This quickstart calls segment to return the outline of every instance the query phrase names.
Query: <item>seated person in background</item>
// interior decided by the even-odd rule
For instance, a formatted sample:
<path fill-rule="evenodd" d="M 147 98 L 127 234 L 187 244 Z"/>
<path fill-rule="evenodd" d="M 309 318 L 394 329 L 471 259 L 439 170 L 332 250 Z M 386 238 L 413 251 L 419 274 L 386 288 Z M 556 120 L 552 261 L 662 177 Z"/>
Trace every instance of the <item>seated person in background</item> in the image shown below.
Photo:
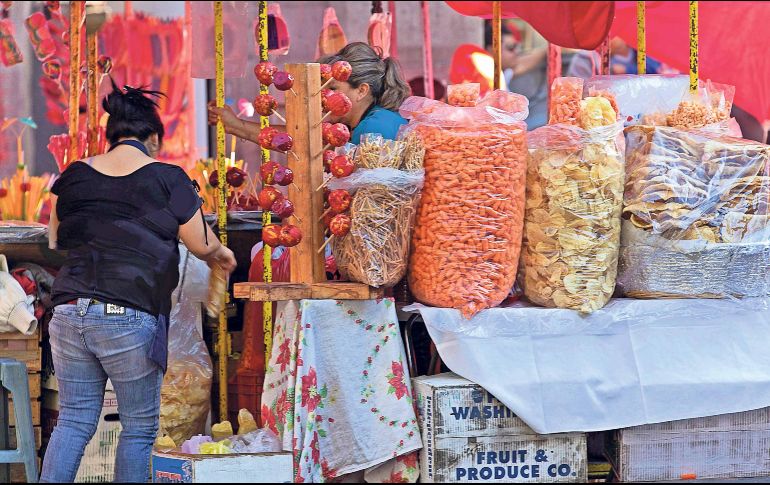
<path fill-rule="evenodd" d="M 522 54 L 521 37 L 521 32 L 513 23 L 506 22 L 502 24 L 501 48 L 502 52 L 501 58 L 506 87 L 511 91 L 525 96 L 529 101 L 529 115 L 526 121 L 529 130 L 545 125 L 547 121 L 547 97 L 548 93 L 547 78 L 547 48 L 543 47 L 534 49 L 526 54 Z M 485 33 L 485 48 L 492 53 L 492 30 L 491 23 L 487 23 Z"/>
<path fill-rule="evenodd" d="M 637 63 L 637 51 L 626 44 L 623 40 L 618 37 L 613 37 L 610 42 L 610 70 L 612 75 L 627 74 L 638 74 Z M 573 56 L 565 76 L 587 79 L 598 74 L 600 70 L 601 60 L 599 52 L 578 50 Z M 656 74 L 663 73 L 664 66 L 659 62 L 649 57 L 647 59 L 647 74 Z"/>

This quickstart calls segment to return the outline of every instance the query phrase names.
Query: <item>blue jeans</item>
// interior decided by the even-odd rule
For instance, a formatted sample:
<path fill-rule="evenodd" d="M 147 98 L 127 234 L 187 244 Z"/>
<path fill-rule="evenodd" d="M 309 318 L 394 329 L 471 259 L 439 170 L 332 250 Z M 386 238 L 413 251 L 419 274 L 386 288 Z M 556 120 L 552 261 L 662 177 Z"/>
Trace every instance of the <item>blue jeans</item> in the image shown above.
<path fill-rule="evenodd" d="M 54 367 L 58 381 L 60 409 L 57 425 L 50 439 L 44 460 L 41 482 L 74 482 L 86 446 L 95 433 L 101 413 L 107 378 L 111 380 L 117 396 L 119 414 L 122 430 L 119 441 L 115 466 L 115 482 L 147 482 L 150 477 L 150 458 L 159 423 L 160 393 L 163 376 L 162 369 L 148 357 L 149 349 L 158 325 L 156 317 L 129 308 L 125 308 L 125 316 L 105 315 L 105 305 L 91 304 L 89 299 L 79 299 L 77 305 L 61 305 L 56 307 L 49 328 Z"/>

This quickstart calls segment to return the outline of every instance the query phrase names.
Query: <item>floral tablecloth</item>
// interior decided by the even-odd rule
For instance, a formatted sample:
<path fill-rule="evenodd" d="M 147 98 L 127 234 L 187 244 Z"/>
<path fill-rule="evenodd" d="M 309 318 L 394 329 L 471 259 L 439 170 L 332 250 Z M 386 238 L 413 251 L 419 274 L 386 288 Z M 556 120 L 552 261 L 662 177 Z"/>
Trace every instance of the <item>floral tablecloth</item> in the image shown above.
<path fill-rule="evenodd" d="M 422 447 L 405 355 L 394 304 L 391 299 L 362 301 L 308 300 L 284 302 L 279 305 L 274 330 L 274 342 L 265 380 L 261 411 L 263 424 L 279 435 L 286 450 L 294 453 L 296 482 L 327 482 L 344 475 L 367 470 L 367 478 L 373 481 L 415 482 L 419 473 L 414 452 Z"/>

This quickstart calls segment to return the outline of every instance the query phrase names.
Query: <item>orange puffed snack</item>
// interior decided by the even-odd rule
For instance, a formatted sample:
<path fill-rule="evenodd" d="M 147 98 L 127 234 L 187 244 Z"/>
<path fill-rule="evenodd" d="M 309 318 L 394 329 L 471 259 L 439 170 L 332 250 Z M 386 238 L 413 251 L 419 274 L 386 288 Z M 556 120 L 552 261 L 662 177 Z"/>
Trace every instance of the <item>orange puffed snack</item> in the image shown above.
<path fill-rule="evenodd" d="M 480 83 L 465 83 L 463 84 L 450 85 L 447 90 L 448 104 L 460 107 L 471 107 L 476 106 L 480 96 Z"/>
<path fill-rule="evenodd" d="M 497 306 L 507 297 L 516 279 L 522 239 L 527 152 L 526 127 L 522 120 L 528 115 L 526 99 L 504 100 L 498 92 L 496 101 L 471 108 L 455 107 L 422 98 L 409 98 L 401 108 L 401 114 L 412 120 L 406 129 L 420 137 L 425 148 L 425 182 L 413 236 L 413 248 L 409 268 L 409 286 L 416 299 L 428 305 L 459 309 L 467 319 L 484 309 Z M 492 105 L 522 107 L 523 111 L 511 112 L 496 108 Z M 519 95 L 507 93 L 509 97 L 523 98 Z"/>
<path fill-rule="evenodd" d="M 578 118 L 580 110 L 580 102 L 583 98 L 583 79 L 574 77 L 561 77 L 555 79 L 551 87 L 549 99 L 549 124 L 565 123 L 574 125 L 578 125 Z"/>

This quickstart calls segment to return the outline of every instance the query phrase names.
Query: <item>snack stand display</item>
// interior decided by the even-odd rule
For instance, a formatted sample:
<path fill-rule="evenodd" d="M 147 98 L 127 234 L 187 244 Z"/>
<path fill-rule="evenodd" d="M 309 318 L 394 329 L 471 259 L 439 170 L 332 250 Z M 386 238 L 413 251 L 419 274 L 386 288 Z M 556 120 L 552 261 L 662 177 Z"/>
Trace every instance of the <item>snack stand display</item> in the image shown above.
<path fill-rule="evenodd" d="M 370 481 L 422 481 L 579 482 L 598 475 L 589 456 L 592 433 L 612 431 L 606 454 L 621 482 L 770 476 L 770 466 L 757 462 L 770 425 L 770 362 L 759 354 L 770 306 L 770 146 L 738 138 L 730 117 L 734 88 L 698 79 L 698 2 L 690 2 L 690 77 L 599 76 L 587 81 L 550 74 L 549 125 L 527 133 L 525 97 L 495 89 L 481 97 L 478 83 L 449 86 L 447 102 L 410 96 L 399 109 L 408 122 L 395 141 L 367 134 L 353 147 L 346 125 L 327 123 L 327 116 L 345 114 L 352 104 L 345 94 L 326 90 L 332 79 L 343 83 L 352 73 L 347 62 L 274 65 L 268 59 L 268 4 L 260 1 L 256 35 L 260 56 L 253 108 L 260 116 L 258 182 L 252 178 L 244 161 L 235 159 L 235 138 L 228 157 L 223 123 L 216 124 L 216 155 L 191 169 L 220 240 L 247 253 L 259 237 L 264 245 L 247 258 L 263 281 L 228 281 L 183 252 L 181 288 L 175 293 L 169 339 L 173 355 L 162 393 L 161 427 L 155 447 L 153 477 L 155 482 L 220 480 L 261 482 L 270 479 L 322 482 L 358 473 Z M 95 28 L 85 20 L 86 2 L 70 1 L 69 134 L 55 143 L 62 168 L 82 154 L 99 153 L 100 134 L 97 105 L 100 69 Z M 28 176 L 19 140 L 17 174 L 0 183 L 0 208 L 7 221 L 0 223 L 0 253 L 12 260 L 56 269 L 64 256 L 49 249 L 44 222 L 50 178 Z M 424 320 L 441 360 L 459 375 L 417 376 L 413 349 L 405 350 L 397 310 L 411 313 L 406 341 L 419 314 Z M 225 106 L 226 2 L 211 2 L 216 106 Z M 501 18 L 515 10 L 514 2 L 495 2 L 451 6 L 492 20 L 496 89 L 500 86 Z M 234 299 L 249 305 L 243 367 L 232 369 L 236 340 L 228 330 Z M 31 339 L 0 338 L 0 355 L 43 356 L 45 332 Z M 204 303 L 216 325 L 214 361 L 199 332 L 186 332 L 185 323 L 201 322 Z M 646 69 L 646 6 L 637 2 L 638 72 Z M 403 310 L 386 296 L 405 277 L 416 299 Z M 81 56 L 86 62 L 87 123 L 80 118 Z M 713 466 L 708 454 L 722 454 L 731 441 L 740 449 L 722 466 Z M 52 383 L 50 364 L 42 357 L 29 368 Z M 588 43 L 608 54 L 608 26 Z M 329 250 L 346 282 L 328 280 Z M 279 113 L 270 86 L 285 94 L 285 113 Z M 114 425 L 104 433 L 108 459 L 117 431 Z M 429 42 L 428 2 L 422 3 L 424 34 Z M 551 44 L 549 65 L 558 66 L 559 45 Z M 721 366 L 717 339 L 732 360 Z M 31 298 L 44 302 L 40 277 Z M 268 126 L 272 114 L 284 120 L 285 128 Z M 426 82 L 433 77 L 430 55 L 425 57 Z M 615 2 L 591 2 L 604 14 Z M 285 165 L 272 161 L 274 152 L 286 157 Z M 31 123 L 11 119 L 5 129 Z M 572 10 L 575 25 L 586 19 Z M 110 468 L 96 479 L 111 480 Z M 44 385 L 30 373 L 38 392 Z M 667 438 L 680 448 L 665 449 Z"/>

